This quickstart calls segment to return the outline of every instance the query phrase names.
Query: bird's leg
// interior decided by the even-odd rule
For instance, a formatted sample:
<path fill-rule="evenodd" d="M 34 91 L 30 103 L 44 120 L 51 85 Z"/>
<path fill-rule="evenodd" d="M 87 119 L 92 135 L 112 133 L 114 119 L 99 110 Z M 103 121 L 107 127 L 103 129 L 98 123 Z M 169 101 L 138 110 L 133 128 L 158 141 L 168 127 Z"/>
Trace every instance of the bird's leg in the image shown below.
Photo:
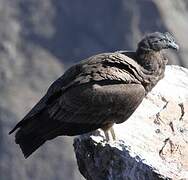
<path fill-rule="evenodd" d="M 111 142 L 110 141 L 109 131 L 107 130 L 108 131 L 104 131 L 104 134 L 107 142 Z"/>
<path fill-rule="evenodd" d="M 111 134 L 114 141 L 116 140 L 116 137 L 115 132 L 113 127 L 113 125 L 110 129 Z"/>
<path fill-rule="evenodd" d="M 103 129 L 106 140 L 108 142 L 116 140 L 115 131 L 114 133 L 113 125 L 111 122 L 109 125 L 108 123 L 105 127 L 104 125 L 103 128 L 101 129 Z"/>

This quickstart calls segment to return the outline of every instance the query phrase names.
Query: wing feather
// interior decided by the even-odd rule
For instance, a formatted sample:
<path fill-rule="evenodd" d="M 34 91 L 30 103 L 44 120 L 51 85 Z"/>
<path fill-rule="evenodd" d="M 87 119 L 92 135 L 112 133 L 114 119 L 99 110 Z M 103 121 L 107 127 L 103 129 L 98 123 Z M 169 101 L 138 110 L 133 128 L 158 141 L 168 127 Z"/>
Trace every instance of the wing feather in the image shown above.
<path fill-rule="evenodd" d="M 145 95 L 145 91 L 142 85 L 138 84 L 113 84 L 109 85 L 103 85 L 105 86 L 93 85 L 80 86 L 73 88 L 67 92 L 61 97 L 59 99 L 56 105 L 50 107 L 48 111 L 49 115 L 54 121 L 58 121 L 63 123 L 82 124 L 95 124 L 102 125 L 111 122 L 119 123 L 125 121 L 135 110 L 141 102 Z M 59 107 L 58 112 L 54 113 L 54 107 L 56 110 L 57 106 Z"/>
<path fill-rule="evenodd" d="M 119 83 L 126 84 L 141 84 L 141 77 L 138 72 L 139 72 L 139 66 L 134 60 L 123 54 L 117 52 L 113 53 L 105 53 L 93 56 L 85 60 L 78 64 L 73 66 L 65 72 L 63 76 L 58 79 L 51 85 L 46 94 L 22 120 L 16 126 L 11 132 L 11 133 L 25 123 L 29 122 L 30 118 L 31 118 L 40 113 L 47 110 L 49 111 L 51 117 L 56 111 L 56 107 L 53 105 L 56 104 L 62 107 L 62 111 L 67 111 L 67 108 L 70 108 L 74 109 L 75 116 L 79 116 L 79 114 L 83 114 L 82 110 L 78 107 L 72 103 L 70 107 L 62 101 L 64 101 L 65 94 L 72 89 L 89 84 L 115 84 Z M 62 115 L 61 113 L 58 113 L 59 117 L 66 116 L 62 119 L 66 119 L 67 117 L 66 115 Z M 106 112 L 108 114 L 107 109 L 100 117 L 105 116 Z M 73 109 L 68 111 L 73 112 Z M 92 109 L 96 107 L 92 107 Z"/>

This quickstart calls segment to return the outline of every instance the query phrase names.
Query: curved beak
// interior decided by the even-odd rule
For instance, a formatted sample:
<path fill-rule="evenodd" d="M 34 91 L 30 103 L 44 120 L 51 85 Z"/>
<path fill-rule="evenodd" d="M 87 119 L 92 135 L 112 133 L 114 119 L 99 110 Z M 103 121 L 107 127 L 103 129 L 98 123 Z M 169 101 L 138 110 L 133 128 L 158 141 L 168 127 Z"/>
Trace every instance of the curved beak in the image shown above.
<path fill-rule="evenodd" d="M 167 32 L 165 33 L 164 33 L 167 41 L 168 43 L 168 48 L 174 49 L 178 51 L 179 50 L 179 46 L 175 41 L 175 40 L 172 35 L 168 32 Z"/>
<path fill-rule="evenodd" d="M 175 42 L 169 42 L 168 47 L 172 49 L 174 49 L 178 51 L 179 49 L 179 45 Z"/>

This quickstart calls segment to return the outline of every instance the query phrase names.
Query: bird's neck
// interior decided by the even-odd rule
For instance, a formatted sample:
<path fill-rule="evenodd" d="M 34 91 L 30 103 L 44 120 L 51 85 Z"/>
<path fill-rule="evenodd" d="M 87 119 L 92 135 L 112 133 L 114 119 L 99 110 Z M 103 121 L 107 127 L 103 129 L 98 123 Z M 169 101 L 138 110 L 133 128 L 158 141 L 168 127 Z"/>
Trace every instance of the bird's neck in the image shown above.
<path fill-rule="evenodd" d="M 137 53 L 137 63 L 141 65 L 147 72 L 148 70 L 148 73 L 154 74 L 159 73 L 159 69 L 164 68 L 167 63 L 167 58 L 165 58 L 164 54 L 160 51 L 157 52 L 153 51 L 139 51 L 135 52 Z"/>
<path fill-rule="evenodd" d="M 139 63 L 141 67 L 142 77 L 144 77 L 143 80 L 142 84 L 143 84 L 147 92 L 151 91 L 152 88 L 156 85 L 158 81 L 164 77 L 164 75 L 165 67 L 167 63 L 167 59 L 162 52 L 147 51 L 147 52 L 137 53 L 137 58 L 136 58 L 138 65 Z"/>

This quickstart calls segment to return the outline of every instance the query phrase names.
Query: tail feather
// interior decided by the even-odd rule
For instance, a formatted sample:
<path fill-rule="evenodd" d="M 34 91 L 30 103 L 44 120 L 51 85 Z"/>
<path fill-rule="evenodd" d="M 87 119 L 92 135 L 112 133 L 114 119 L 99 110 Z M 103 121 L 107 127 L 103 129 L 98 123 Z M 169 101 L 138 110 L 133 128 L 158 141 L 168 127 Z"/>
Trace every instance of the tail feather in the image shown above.
<path fill-rule="evenodd" d="M 17 144 L 19 144 L 20 147 L 23 153 L 25 158 L 29 157 L 32 153 L 36 151 L 43 143 L 45 143 L 46 140 L 42 137 L 41 136 L 37 136 L 37 133 L 35 132 L 27 134 L 25 134 L 22 130 L 21 128 L 16 134 L 15 138 L 16 138 L 15 140 Z"/>
<path fill-rule="evenodd" d="M 50 119 L 48 114 L 45 111 L 33 117 L 25 120 L 26 121 L 20 121 L 16 126 L 9 134 L 10 134 L 16 130 L 18 127 L 19 129 L 16 133 L 15 137 L 15 141 L 20 147 L 26 159 L 28 157 L 34 152 L 43 144 L 49 139 L 48 135 L 52 130 L 57 128 L 57 124 L 55 123 Z M 52 137 L 55 138 L 55 136 Z"/>

